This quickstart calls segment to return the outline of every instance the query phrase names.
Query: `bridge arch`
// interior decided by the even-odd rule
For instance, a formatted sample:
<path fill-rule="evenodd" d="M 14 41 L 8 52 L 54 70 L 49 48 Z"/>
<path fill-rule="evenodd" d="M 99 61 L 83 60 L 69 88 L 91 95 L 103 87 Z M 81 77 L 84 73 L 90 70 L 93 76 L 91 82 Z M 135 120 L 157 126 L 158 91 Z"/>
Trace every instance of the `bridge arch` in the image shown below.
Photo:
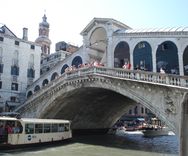
<path fill-rule="evenodd" d="M 64 64 L 62 68 L 61 69 L 61 73 L 62 75 L 65 71 L 65 69 L 69 67 L 67 64 Z"/>
<path fill-rule="evenodd" d="M 49 96 L 45 94 L 44 98 L 38 97 L 43 101 L 38 101 L 40 104 L 36 107 L 35 117 L 44 118 L 63 118 L 64 115 L 69 119 L 73 121 L 73 128 L 79 128 L 79 126 L 84 127 L 86 122 L 94 122 L 87 126 L 97 126 L 97 122 L 102 120 L 98 118 L 93 119 L 93 113 L 99 109 L 101 114 L 105 115 L 101 118 L 109 119 L 110 117 L 110 121 L 108 120 L 104 125 L 104 120 L 98 125 L 103 126 L 112 126 L 117 119 L 127 111 L 129 107 L 137 103 L 141 104 L 150 110 L 164 121 L 166 122 L 169 127 L 177 132 L 178 127 L 175 127 L 174 122 L 170 121 L 164 109 L 166 107 L 164 101 L 160 101 L 160 104 L 156 98 L 161 96 L 161 90 L 163 90 L 162 86 L 155 86 L 156 90 L 152 91 L 153 84 L 143 84 L 138 82 L 122 81 L 110 78 L 106 78 L 95 76 L 91 76 L 93 77 L 89 77 L 78 80 L 73 80 L 67 84 L 60 84 L 63 86 L 58 86 L 54 91 L 50 89 Z M 172 90 L 164 88 L 165 91 L 162 94 L 164 96 L 169 96 L 174 95 Z M 109 113 L 105 114 L 105 110 L 108 112 L 113 112 L 109 118 Z M 88 113 L 81 112 L 87 109 Z M 75 114 L 80 114 L 78 119 Z M 121 101 L 115 101 L 112 99 L 118 99 Z M 151 98 L 142 98 L 144 97 L 153 97 Z M 86 127 L 89 128 L 95 128 L 93 127 Z M 115 110 L 111 110 L 112 107 Z M 112 116 L 114 112 L 114 118 Z"/>
<path fill-rule="evenodd" d="M 183 65 L 184 71 L 184 75 L 188 76 L 188 46 L 187 46 L 184 51 L 183 54 Z"/>
<path fill-rule="evenodd" d="M 75 66 L 77 69 L 79 65 L 83 63 L 82 58 L 79 56 L 78 56 L 74 57 L 74 59 L 72 61 L 72 66 Z"/>
<path fill-rule="evenodd" d="M 145 41 L 142 41 L 138 43 L 135 47 L 133 53 L 133 60 L 134 66 L 133 64 L 134 68 L 133 66 L 134 69 L 139 69 L 148 71 L 152 71 L 153 69 L 152 55 L 152 51 L 151 47 L 149 43 Z"/>
<path fill-rule="evenodd" d="M 40 86 L 38 85 L 36 85 L 34 89 L 34 92 L 36 92 L 40 90 Z"/>
<path fill-rule="evenodd" d="M 44 79 L 42 83 L 42 86 L 46 86 L 49 82 L 49 80 L 48 79 Z"/>
<path fill-rule="evenodd" d="M 118 43 L 115 48 L 114 53 L 114 67 L 117 68 L 122 68 L 122 66 L 126 63 L 124 62 L 129 63 L 130 63 L 130 51 L 129 44 L 127 42 L 123 41 L 122 41 Z"/>
<path fill-rule="evenodd" d="M 51 77 L 51 81 L 55 80 L 58 76 L 59 76 L 57 72 L 54 72 Z"/>
<path fill-rule="evenodd" d="M 177 47 L 175 43 L 171 41 L 166 41 L 162 43 L 158 46 L 156 54 L 156 66 L 157 72 L 160 72 L 160 68 L 163 68 L 164 69 L 166 73 L 171 74 L 179 74 L 179 66 L 178 51 Z"/>

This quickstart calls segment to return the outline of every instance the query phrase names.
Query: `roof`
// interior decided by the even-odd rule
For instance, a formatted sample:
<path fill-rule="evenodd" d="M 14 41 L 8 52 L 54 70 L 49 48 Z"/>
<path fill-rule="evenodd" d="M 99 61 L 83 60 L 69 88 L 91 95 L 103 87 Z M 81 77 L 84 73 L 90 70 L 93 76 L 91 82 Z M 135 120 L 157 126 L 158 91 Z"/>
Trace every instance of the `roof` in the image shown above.
<path fill-rule="evenodd" d="M 71 121 L 67 120 L 55 119 L 44 119 L 30 118 L 22 118 L 18 120 L 29 123 L 60 123 L 65 122 L 63 123 L 68 123 Z"/>
<path fill-rule="evenodd" d="M 0 120 L 4 120 L 15 121 L 17 120 L 22 122 L 31 123 L 63 123 L 61 122 L 65 123 L 69 123 L 71 121 L 67 120 L 55 119 L 44 119 L 30 118 L 23 118 L 19 119 L 11 117 L 7 117 L 3 116 L 1 118 L 0 116 Z"/>
<path fill-rule="evenodd" d="M 152 32 L 188 32 L 188 26 L 186 27 L 173 27 L 159 28 L 147 28 L 143 29 L 145 28 L 139 29 L 129 29 L 125 30 L 121 29 L 118 30 L 114 33 L 137 33 Z"/>
<path fill-rule="evenodd" d="M 117 26 L 118 27 L 122 29 L 132 29 L 130 27 L 118 21 L 111 18 L 95 18 L 97 17 L 93 18 L 89 24 L 84 28 L 80 34 L 83 35 L 85 34 L 83 33 L 86 33 L 90 31 L 96 24 L 101 23 L 105 24 L 108 23 L 112 23 L 112 24 Z"/>

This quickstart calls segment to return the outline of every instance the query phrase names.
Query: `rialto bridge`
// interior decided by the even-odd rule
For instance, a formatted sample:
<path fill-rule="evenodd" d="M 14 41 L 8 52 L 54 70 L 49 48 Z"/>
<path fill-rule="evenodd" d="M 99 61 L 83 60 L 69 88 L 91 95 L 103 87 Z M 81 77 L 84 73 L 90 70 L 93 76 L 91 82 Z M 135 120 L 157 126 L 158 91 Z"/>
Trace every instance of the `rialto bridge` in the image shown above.
<path fill-rule="evenodd" d="M 112 19 L 108 19 L 94 18 L 81 33 L 83 36 L 83 46 L 76 52 L 69 56 L 64 61 L 60 62 L 52 69 L 43 75 L 30 86 L 27 89 L 27 99 L 25 103 L 16 110 L 26 117 L 49 118 L 62 118 L 72 120 L 72 126 L 73 130 L 89 130 L 93 129 L 106 130 L 112 126 L 116 120 L 128 110 L 130 106 L 139 103 L 146 107 L 163 120 L 180 138 L 180 156 L 188 155 L 188 138 L 187 134 L 188 128 L 188 77 L 184 76 L 188 74 L 188 28 L 182 28 L 139 30 L 134 30 L 122 23 Z M 104 67 L 88 67 L 80 68 L 70 72 L 65 72 L 66 68 L 72 66 L 78 67 L 81 64 L 89 63 L 96 60 L 104 65 Z M 125 62 L 131 63 L 131 70 L 121 69 Z M 160 68 L 164 69 L 166 74 L 159 73 Z M 143 70 L 133 70 L 138 68 Z"/>

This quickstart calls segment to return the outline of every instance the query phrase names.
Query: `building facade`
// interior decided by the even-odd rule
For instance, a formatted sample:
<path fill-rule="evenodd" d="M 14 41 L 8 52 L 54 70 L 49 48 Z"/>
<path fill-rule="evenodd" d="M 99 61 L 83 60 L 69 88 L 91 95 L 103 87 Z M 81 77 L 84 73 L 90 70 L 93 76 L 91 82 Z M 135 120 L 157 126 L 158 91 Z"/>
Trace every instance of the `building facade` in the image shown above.
<path fill-rule="evenodd" d="M 37 79 L 39 78 L 40 74 L 40 64 L 41 52 L 41 48 L 37 43 L 28 41 L 27 32 L 27 28 L 23 28 L 23 38 L 21 39 L 16 36 L 6 25 L 1 25 L 0 30 L 0 112 L 5 111 L 10 111 L 25 101 L 25 95 L 27 86 L 31 84 Z"/>

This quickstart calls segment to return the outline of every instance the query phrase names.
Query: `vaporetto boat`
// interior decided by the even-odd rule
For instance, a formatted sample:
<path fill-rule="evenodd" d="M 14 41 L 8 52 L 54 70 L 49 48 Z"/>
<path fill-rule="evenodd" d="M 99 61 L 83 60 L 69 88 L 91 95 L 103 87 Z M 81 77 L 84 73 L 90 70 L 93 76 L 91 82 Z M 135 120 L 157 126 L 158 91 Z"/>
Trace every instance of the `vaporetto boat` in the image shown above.
<path fill-rule="evenodd" d="M 28 145 L 45 143 L 54 142 L 65 140 L 72 138 L 72 132 L 70 127 L 71 123 L 69 120 L 51 119 L 46 119 L 26 118 L 21 118 L 7 117 L 3 116 L 1 117 L 0 118 L 0 146 L 4 147 L 11 146 L 11 147 L 23 145 Z M 0 149 L 4 149 L 2 148 L 0 148 Z"/>

